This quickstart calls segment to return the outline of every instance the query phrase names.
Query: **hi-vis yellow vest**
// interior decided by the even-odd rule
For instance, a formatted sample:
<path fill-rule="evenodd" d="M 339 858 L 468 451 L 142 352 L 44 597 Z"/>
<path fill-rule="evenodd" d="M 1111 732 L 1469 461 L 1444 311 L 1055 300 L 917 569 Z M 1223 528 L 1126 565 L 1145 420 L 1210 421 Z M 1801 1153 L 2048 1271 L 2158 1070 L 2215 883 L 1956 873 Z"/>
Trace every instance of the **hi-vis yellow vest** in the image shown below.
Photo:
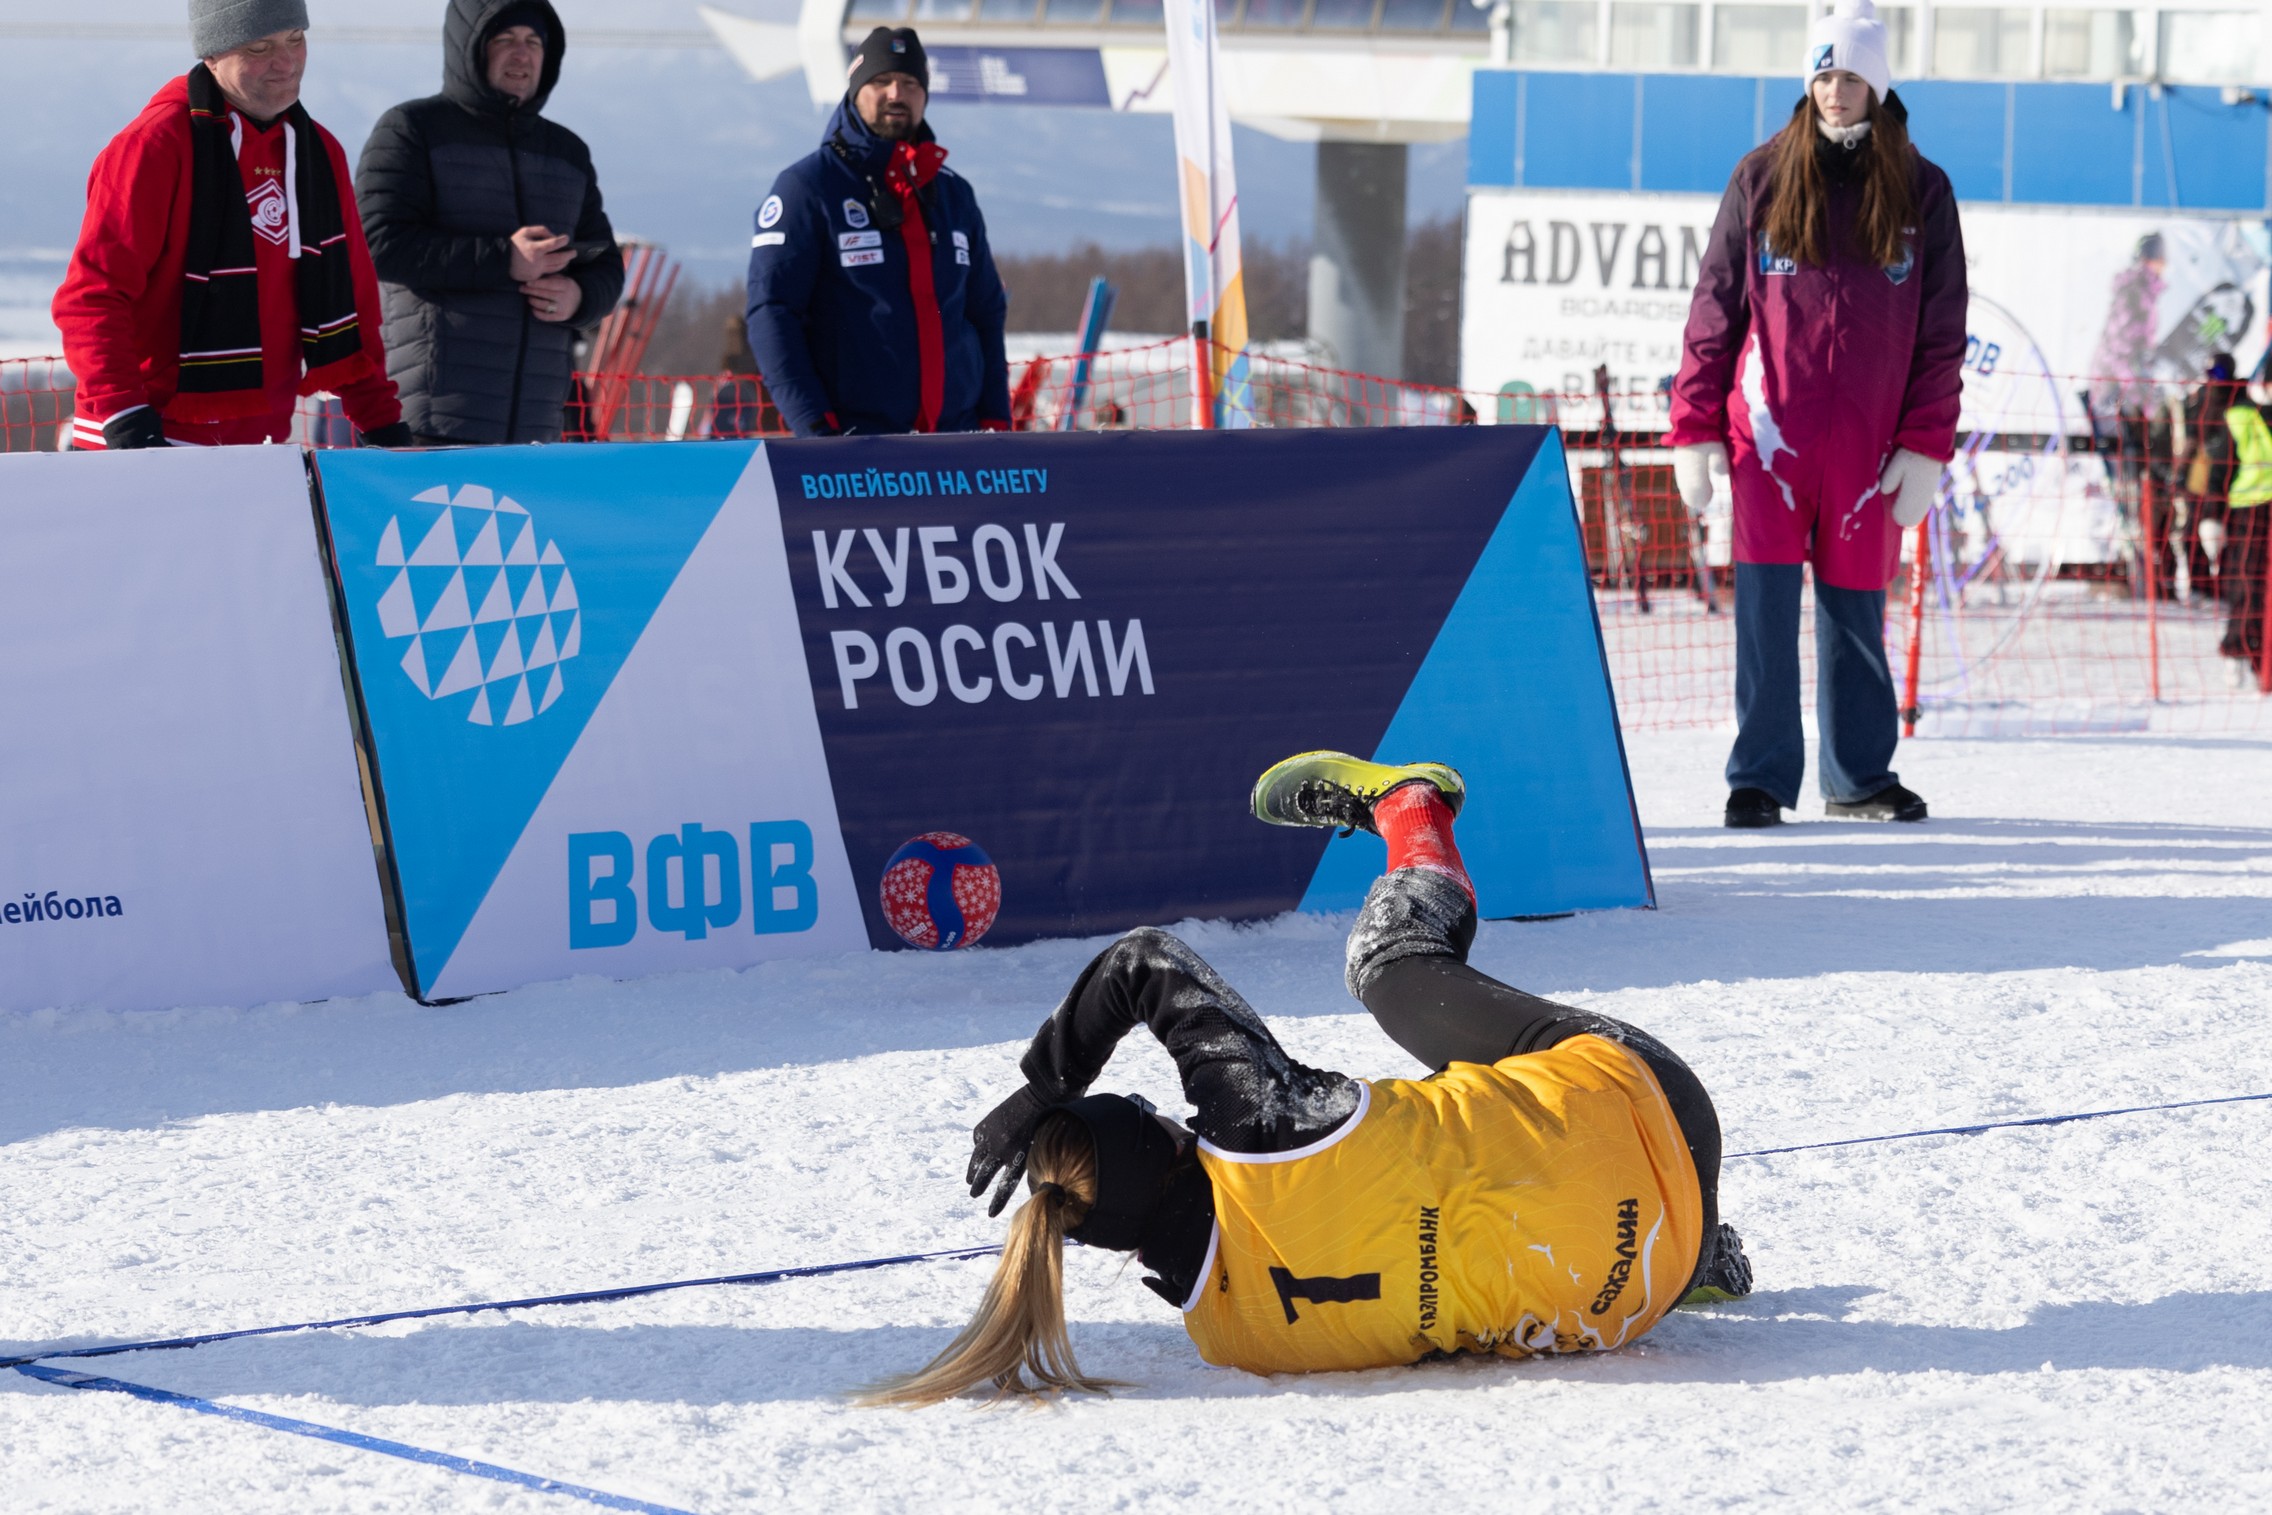
<path fill-rule="evenodd" d="M 1184 1310 L 1187 1329 L 1205 1361 L 1261 1373 L 1353 1369 L 1408 1363 L 1436 1351 L 1487 1350 L 1510 1356 L 1615 1348 L 1639 1338 L 1676 1302 L 1698 1259 L 1703 1216 L 1698 1178 L 1676 1120 L 1648 1067 L 1623 1046 L 1589 1035 L 1491 1065 L 1456 1063 L 1433 1079 L 1371 1081 L 1355 1116 L 1320 1141 L 1294 1152 L 1238 1155 L 1200 1143 L 1200 1160 L 1213 1183 L 1217 1226 L 1197 1285 Z"/>
<path fill-rule="evenodd" d="M 2231 407 L 2223 415 L 2234 441 L 2237 467 L 2228 489 L 2227 502 L 2230 508 L 2252 507 L 2272 501 L 2272 433 L 2261 412 L 2253 404 Z"/>

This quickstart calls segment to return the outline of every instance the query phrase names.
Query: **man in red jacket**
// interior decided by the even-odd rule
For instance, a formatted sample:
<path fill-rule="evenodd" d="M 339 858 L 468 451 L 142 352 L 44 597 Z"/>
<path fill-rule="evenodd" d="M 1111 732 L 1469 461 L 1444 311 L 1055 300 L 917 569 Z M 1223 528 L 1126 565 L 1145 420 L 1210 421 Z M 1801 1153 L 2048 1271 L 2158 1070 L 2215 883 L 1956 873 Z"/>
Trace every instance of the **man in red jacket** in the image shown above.
<path fill-rule="evenodd" d="M 72 443 L 81 450 L 287 441 L 298 395 L 335 392 L 367 443 L 396 447 L 410 441 L 383 357 L 379 294 L 341 146 L 297 103 L 307 54 L 305 0 L 190 0 L 191 43 L 202 63 L 165 86 L 95 160 L 81 233 L 52 309 L 77 386 Z"/>

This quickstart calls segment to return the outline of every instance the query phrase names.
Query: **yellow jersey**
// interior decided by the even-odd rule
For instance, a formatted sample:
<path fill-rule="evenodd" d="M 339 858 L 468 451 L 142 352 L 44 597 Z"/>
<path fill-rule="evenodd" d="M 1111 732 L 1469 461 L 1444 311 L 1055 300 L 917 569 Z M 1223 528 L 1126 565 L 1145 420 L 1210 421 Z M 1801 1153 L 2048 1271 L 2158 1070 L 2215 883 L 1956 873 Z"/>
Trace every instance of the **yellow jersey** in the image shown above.
<path fill-rule="evenodd" d="M 1216 1223 L 1184 1320 L 1203 1359 L 1260 1373 L 1368 1368 L 1412 1362 L 1433 1352 L 1490 1351 L 1509 1356 L 1615 1348 L 1639 1338 L 1677 1301 L 1698 1260 L 1703 1220 L 1699 1182 L 1678 1123 L 1647 1064 L 1623 1045 L 1585 1034 L 1493 1065 L 1455 1063 L 1431 1079 L 1369 1081 L 1357 1112 L 1327 1136 L 1297 1151 L 1234 1154 L 1200 1141 L 1199 1159 L 1213 1183 Z"/>

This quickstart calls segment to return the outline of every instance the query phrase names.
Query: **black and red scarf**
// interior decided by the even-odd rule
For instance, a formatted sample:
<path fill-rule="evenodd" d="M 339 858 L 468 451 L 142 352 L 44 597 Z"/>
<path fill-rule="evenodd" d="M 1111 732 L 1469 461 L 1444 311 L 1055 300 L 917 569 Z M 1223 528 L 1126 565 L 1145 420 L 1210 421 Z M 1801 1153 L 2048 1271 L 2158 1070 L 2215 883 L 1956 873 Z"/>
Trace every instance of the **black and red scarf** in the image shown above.
<path fill-rule="evenodd" d="M 210 421 L 264 413 L 263 352 L 255 235 L 238 159 L 230 108 L 208 67 L 199 62 L 187 75 L 192 154 L 190 217 L 185 254 L 178 392 L 167 413 L 184 421 Z M 294 262 L 304 392 L 338 387 L 368 373 L 340 194 L 322 137 L 303 107 L 296 103 L 283 114 L 284 129 L 292 134 L 294 220 L 302 249 Z"/>

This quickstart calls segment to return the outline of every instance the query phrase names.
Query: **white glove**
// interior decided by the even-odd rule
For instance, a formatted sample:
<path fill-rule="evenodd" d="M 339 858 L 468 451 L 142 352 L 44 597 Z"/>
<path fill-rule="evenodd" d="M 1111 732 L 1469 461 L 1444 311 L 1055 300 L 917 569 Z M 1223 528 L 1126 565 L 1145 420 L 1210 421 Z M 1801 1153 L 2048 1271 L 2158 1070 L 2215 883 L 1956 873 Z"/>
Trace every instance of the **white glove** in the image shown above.
<path fill-rule="evenodd" d="M 1913 527 L 1924 518 L 1934 503 L 1945 464 L 1904 448 L 1895 450 L 1881 477 L 1880 492 L 1895 496 L 1891 512 L 1897 526 L 1905 530 Z"/>
<path fill-rule="evenodd" d="M 1714 493 L 1714 475 L 1724 479 L 1729 473 L 1729 463 L 1725 446 L 1717 442 L 1676 446 L 1673 450 L 1673 463 L 1678 491 L 1684 504 L 1691 514 L 1701 514 L 1709 505 Z"/>
<path fill-rule="evenodd" d="M 2221 519 L 2211 518 L 2202 521 L 2198 528 L 2198 541 L 2203 553 L 2213 565 L 2220 556 L 2225 537 L 2225 529 Z"/>

